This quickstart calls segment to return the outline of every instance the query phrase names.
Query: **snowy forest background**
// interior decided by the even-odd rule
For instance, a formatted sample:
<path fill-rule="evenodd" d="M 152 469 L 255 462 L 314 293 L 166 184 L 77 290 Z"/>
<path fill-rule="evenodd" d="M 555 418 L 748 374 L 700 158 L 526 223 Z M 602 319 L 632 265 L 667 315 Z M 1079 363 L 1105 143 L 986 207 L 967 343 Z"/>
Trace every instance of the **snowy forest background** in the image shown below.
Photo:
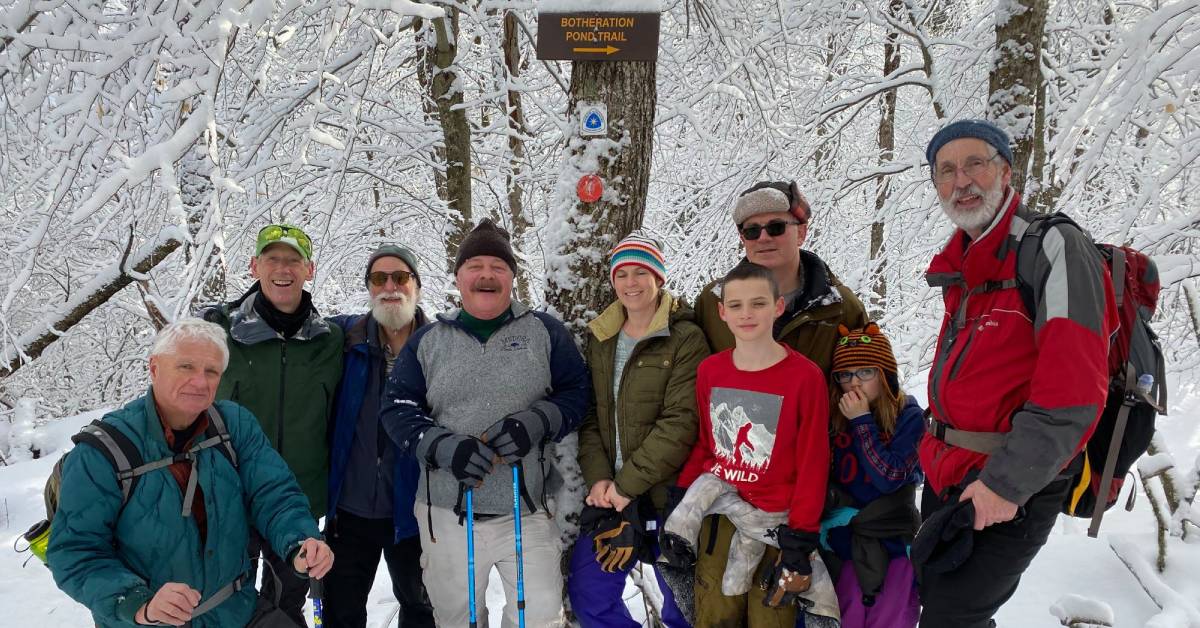
<path fill-rule="evenodd" d="M 118 404 L 145 391 L 144 357 L 156 327 L 210 302 L 239 296 L 249 285 L 248 261 L 258 229 L 272 221 L 298 223 L 314 238 L 317 273 L 310 290 L 323 314 L 365 310 L 361 275 L 368 252 L 382 242 L 403 242 L 419 254 L 426 310 L 441 310 L 454 297 L 447 265 L 466 226 L 487 215 L 510 228 L 522 261 L 517 298 L 558 311 L 577 326 L 590 312 L 563 294 L 607 290 L 603 253 L 623 234 L 600 226 L 574 198 L 575 179 L 599 163 L 645 152 L 650 165 L 645 197 L 608 195 L 603 206 L 652 231 L 664 244 L 673 291 L 691 298 L 742 255 L 729 213 L 737 193 L 762 179 L 796 179 L 815 210 L 808 243 L 860 297 L 893 338 L 905 381 L 921 396 L 942 309 L 923 279 L 924 266 L 952 231 L 936 200 L 923 152 L 928 139 L 943 122 L 962 117 L 992 117 L 1018 140 L 1027 203 L 1038 209 L 1065 210 L 1102 241 L 1130 244 L 1154 255 L 1164 288 L 1154 326 L 1163 339 L 1171 374 L 1173 408 L 1196 408 L 1194 384 L 1200 361 L 1200 225 L 1200 0 L 1146 1 L 980 0 L 617 0 L 593 3 L 545 0 L 542 8 L 655 5 L 663 10 L 659 60 L 645 102 L 652 104 L 652 142 L 634 142 L 620 131 L 585 147 L 568 112 L 577 67 L 534 58 L 537 7 L 533 1 L 455 0 L 419 4 L 403 0 L 0 0 L 0 431 Z M 1179 470 L 1161 438 L 1143 488 L 1159 497 L 1160 549 L 1185 540 L 1197 479 L 1195 412 L 1170 417 Z M 20 444 L 0 437 L 0 455 L 21 458 Z M 1200 627 L 1195 606 L 1181 616 Z"/>

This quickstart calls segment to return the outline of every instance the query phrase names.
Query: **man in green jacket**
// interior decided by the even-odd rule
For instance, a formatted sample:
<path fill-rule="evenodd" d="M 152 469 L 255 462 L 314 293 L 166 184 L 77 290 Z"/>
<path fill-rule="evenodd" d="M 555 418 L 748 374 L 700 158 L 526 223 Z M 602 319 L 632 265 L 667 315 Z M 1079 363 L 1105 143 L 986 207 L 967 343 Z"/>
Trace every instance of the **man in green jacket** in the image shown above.
<path fill-rule="evenodd" d="M 202 317 L 227 329 L 230 360 L 216 397 L 245 405 L 257 418 L 271 445 L 280 453 L 296 477 L 307 499 L 314 519 L 326 514 L 329 459 L 328 435 L 334 397 L 342 368 L 343 331 L 319 315 L 304 285 L 314 274 L 311 239 L 298 227 L 272 223 L 259 232 L 249 272 L 258 280 L 239 300 L 205 309 Z M 304 625 L 303 607 L 309 581 L 295 577 L 259 534 L 251 534 L 250 554 L 262 553 L 282 582 L 279 606 L 300 625 Z M 261 596 L 274 599 L 273 583 L 265 579 Z"/>
<path fill-rule="evenodd" d="M 855 295 L 835 277 L 823 260 L 814 253 L 801 249 L 808 232 L 812 209 L 795 182 L 759 182 L 740 195 L 733 210 L 733 219 L 749 261 L 771 269 L 786 303 L 786 311 L 775 322 L 774 337 L 805 355 L 828 375 L 839 323 L 851 329 L 864 327 L 867 321 L 863 305 Z M 734 347 L 734 337 L 718 313 L 718 284 L 714 281 L 704 288 L 696 302 L 696 321 L 705 332 L 714 353 Z"/>
<path fill-rule="evenodd" d="M 256 606 L 246 547 L 252 525 L 261 530 L 275 552 L 288 558 L 286 569 L 322 578 L 333 564 L 333 553 L 321 539 L 297 482 L 279 455 L 270 447 L 253 414 L 229 401 L 214 402 L 217 386 L 229 357 L 221 327 L 196 319 L 186 319 L 166 326 L 157 337 L 150 355 L 151 388 L 147 394 L 104 416 L 102 421 L 125 437 L 144 463 L 189 457 L 140 474 L 125 498 L 113 466 L 99 447 L 80 443 L 63 461 L 61 488 L 46 556 L 58 587 L 90 610 L 99 628 L 122 628 L 139 624 L 180 626 L 188 622 L 195 628 L 245 626 Z M 204 444 L 223 422 L 233 453 Z"/>

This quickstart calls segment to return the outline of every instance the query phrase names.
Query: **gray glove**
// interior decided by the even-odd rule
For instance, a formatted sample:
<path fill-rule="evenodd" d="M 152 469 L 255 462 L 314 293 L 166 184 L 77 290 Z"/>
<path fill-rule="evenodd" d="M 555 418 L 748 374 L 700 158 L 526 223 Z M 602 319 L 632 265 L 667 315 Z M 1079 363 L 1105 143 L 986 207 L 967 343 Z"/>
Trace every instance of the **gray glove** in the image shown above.
<path fill-rule="evenodd" d="M 426 462 L 429 467 L 436 469 L 448 469 L 459 482 L 478 487 L 493 469 L 493 459 L 496 455 L 495 451 L 479 439 L 454 432 L 439 426 L 434 426 L 423 433 L 420 441 L 414 451 L 417 458 Z"/>
<path fill-rule="evenodd" d="M 529 454 L 535 444 L 539 444 L 557 432 L 557 427 L 549 415 L 540 408 L 536 407 L 508 415 L 487 428 L 480 438 L 500 457 L 500 461 L 505 464 L 512 464 Z"/>

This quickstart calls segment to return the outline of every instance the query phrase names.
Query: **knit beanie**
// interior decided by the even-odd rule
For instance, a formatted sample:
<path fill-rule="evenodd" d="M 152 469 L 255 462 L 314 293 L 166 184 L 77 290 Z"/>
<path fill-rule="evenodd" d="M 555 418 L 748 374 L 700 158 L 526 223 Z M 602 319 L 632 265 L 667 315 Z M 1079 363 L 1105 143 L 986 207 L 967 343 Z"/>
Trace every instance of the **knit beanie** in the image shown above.
<path fill-rule="evenodd" d="M 418 271 L 415 256 L 412 251 L 405 247 L 397 245 L 388 244 L 384 244 L 374 251 L 369 258 L 364 275 L 364 283 L 369 282 L 369 275 L 375 262 L 381 258 L 386 257 L 394 257 L 399 259 L 407 265 L 418 287 L 421 287 L 421 280 Z"/>
<path fill-rule="evenodd" d="M 865 327 L 851 330 L 844 325 L 838 325 L 838 339 L 834 348 L 831 371 L 845 371 L 868 367 L 878 368 L 884 375 L 893 396 L 898 393 L 898 367 L 889 341 L 876 323 L 870 322 Z"/>
<path fill-rule="evenodd" d="M 661 284 L 666 284 L 666 270 L 664 257 L 657 243 L 640 230 L 635 230 L 617 244 L 610 252 L 610 281 L 614 278 L 617 270 L 621 267 L 627 265 L 635 265 L 645 268 L 655 275 Z"/>
<path fill-rule="evenodd" d="M 808 222 L 811 217 L 811 207 L 795 182 L 769 181 L 757 183 L 740 194 L 733 211 L 733 218 L 735 225 L 739 226 L 752 216 L 765 213 L 778 212 L 788 212 L 803 222 Z"/>
<path fill-rule="evenodd" d="M 511 246 L 509 233 L 503 228 L 497 225 L 489 218 L 484 218 L 478 224 L 463 240 L 459 247 L 453 271 L 457 272 L 468 259 L 478 256 L 491 256 L 499 258 L 506 262 L 515 275 L 517 271 L 517 263 Z"/>
<path fill-rule="evenodd" d="M 926 159 L 930 166 L 934 168 L 937 153 L 946 144 L 956 139 L 969 138 L 979 139 L 994 147 L 999 155 L 1003 157 L 1011 167 L 1013 158 L 1010 139 L 1005 131 L 990 121 L 979 119 L 964 119 L 953 122 L 939 130 L 930 141 L 926 150 Z"/>

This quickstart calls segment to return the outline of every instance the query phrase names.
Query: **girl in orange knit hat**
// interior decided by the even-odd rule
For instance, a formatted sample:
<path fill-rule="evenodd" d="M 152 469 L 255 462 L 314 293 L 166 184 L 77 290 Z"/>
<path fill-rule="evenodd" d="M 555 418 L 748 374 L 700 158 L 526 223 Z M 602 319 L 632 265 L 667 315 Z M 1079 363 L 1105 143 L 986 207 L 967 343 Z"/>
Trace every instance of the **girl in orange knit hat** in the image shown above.
<path fill-rule="evenodd" d="M 865 327 L 853 330 L 839 325 L 839 338 L 834 351 L 831 372 L 831 411 L 832 465 L 829 483 L 831 500 L 822 528 L 823 555 L 834 574 L 844 628 L 911 628 L 917 625 L 919 609 L 914 573 L 906 552 L 919 524 L 914 491 L 921 478 L 916 449 L 925 429 L 922 408 L 898 388 L 897 364 L 888 339 L 874 322 Z"/>

